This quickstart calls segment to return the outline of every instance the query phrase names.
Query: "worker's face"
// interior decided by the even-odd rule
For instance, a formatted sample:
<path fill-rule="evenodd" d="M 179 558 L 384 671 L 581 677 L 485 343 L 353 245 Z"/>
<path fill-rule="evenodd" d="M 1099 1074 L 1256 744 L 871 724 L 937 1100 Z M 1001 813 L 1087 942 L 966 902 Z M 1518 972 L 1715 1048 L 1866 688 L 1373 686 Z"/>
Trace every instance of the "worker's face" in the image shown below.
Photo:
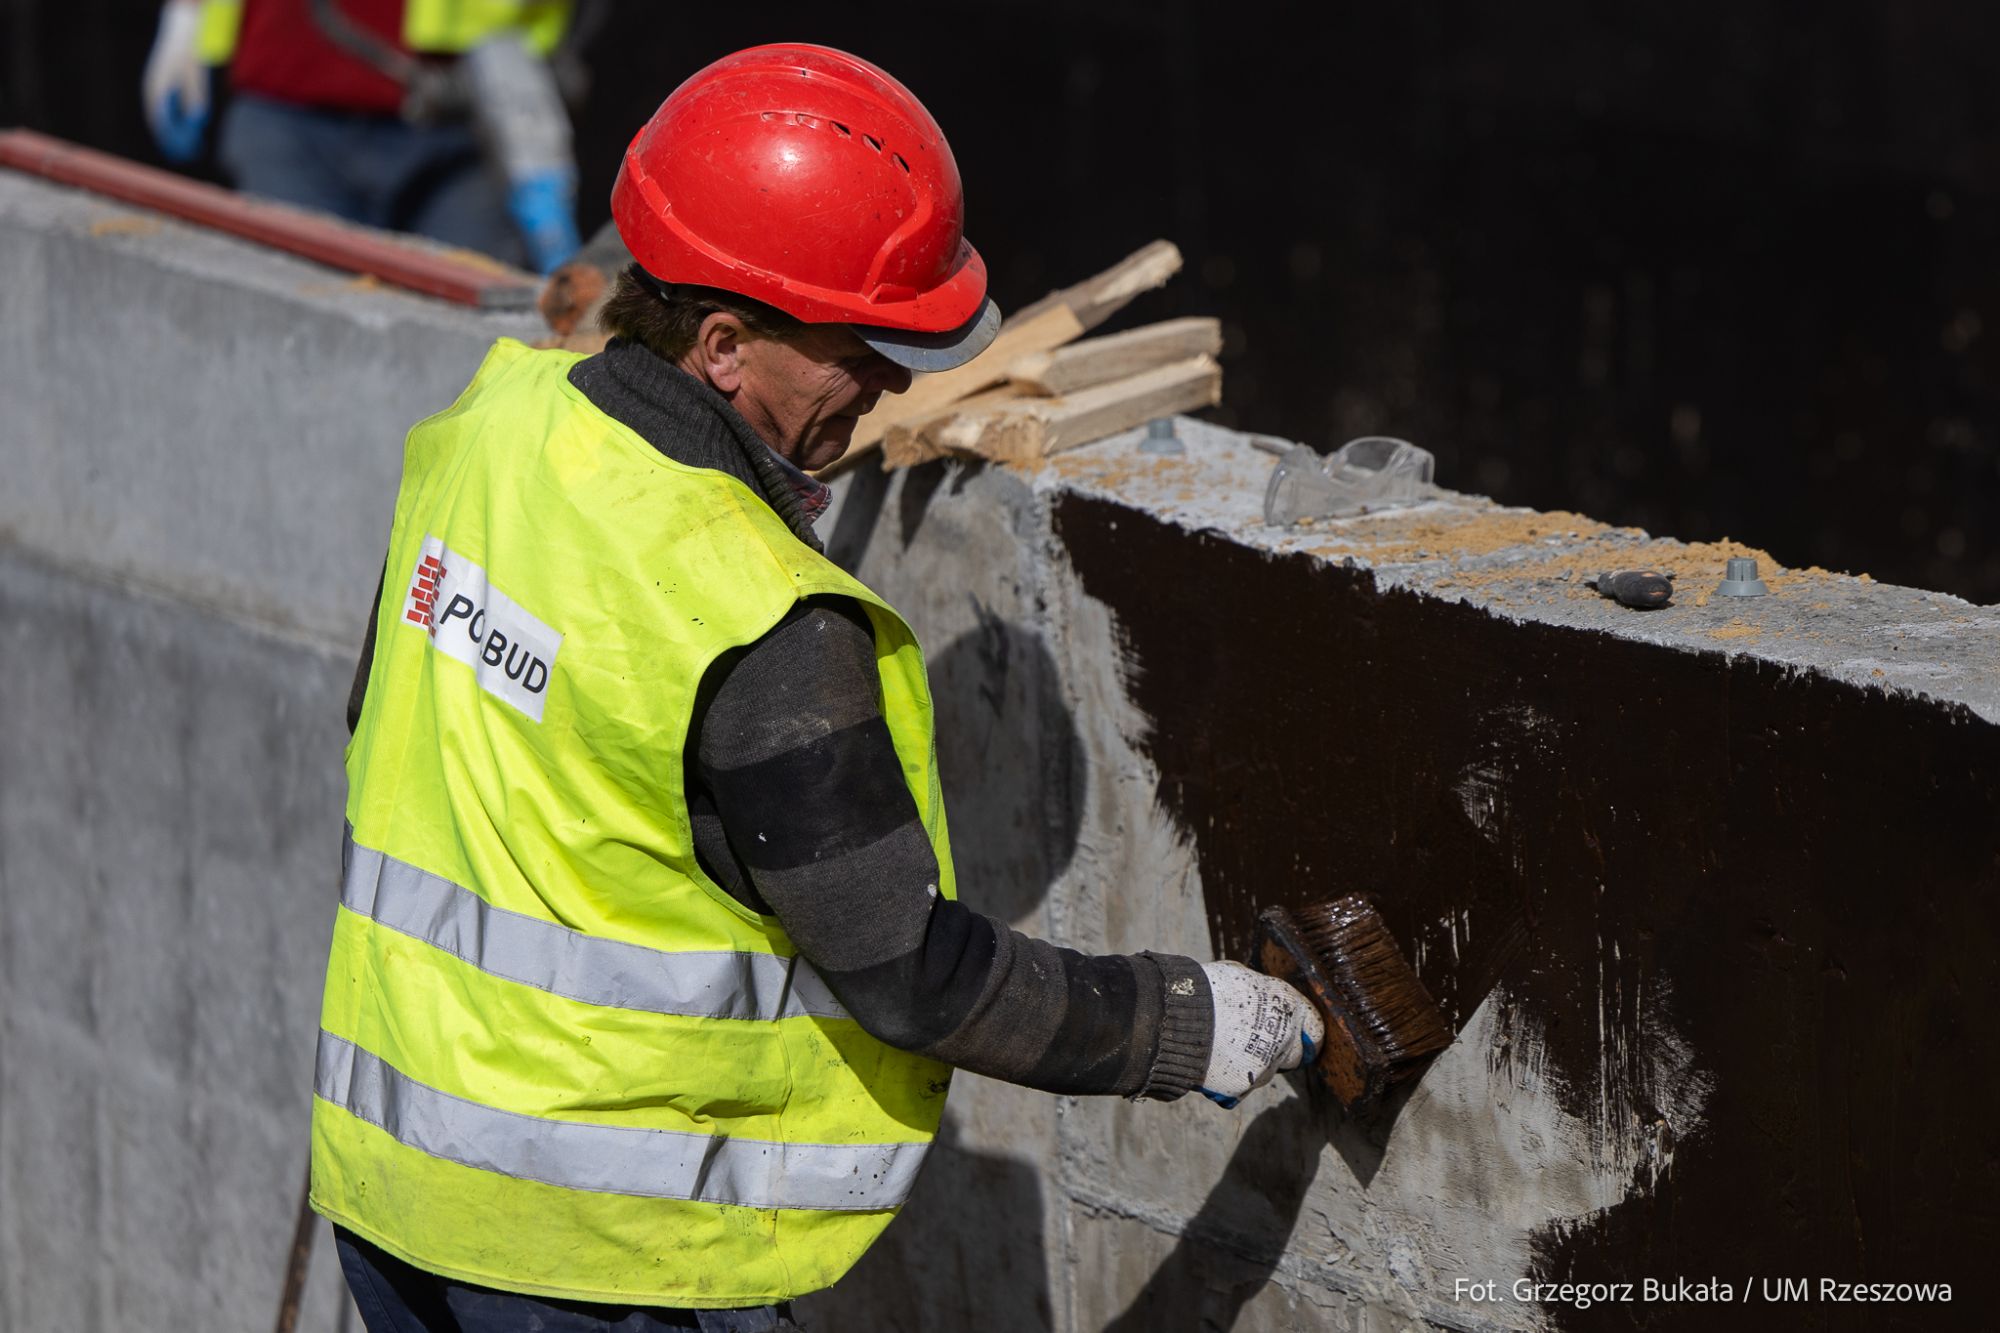
<path fill-rule="evenodd" d="M 799 336 L 784 340 L 766 338 L 741 340 L 736 351 L 736 391 L 729 395 L 737 409 L 768 444 L 803 469 L 819 469 L 838 459 L 850 444 L 858 418 L 873 408 L 882 393 L 901 393 L 910 387 L 912 374 L 871 349 L 844 325 L 811 325 Z"/>

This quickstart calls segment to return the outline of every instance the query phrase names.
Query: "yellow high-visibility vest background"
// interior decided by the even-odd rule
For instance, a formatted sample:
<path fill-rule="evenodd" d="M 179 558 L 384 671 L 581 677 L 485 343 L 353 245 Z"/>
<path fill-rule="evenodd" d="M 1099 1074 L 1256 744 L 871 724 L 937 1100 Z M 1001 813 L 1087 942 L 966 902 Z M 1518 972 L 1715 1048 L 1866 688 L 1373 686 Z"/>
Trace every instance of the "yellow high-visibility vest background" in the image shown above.
<path fill-rule="evenodd" d="M 846 1014 L 772 918 L 745 908 L 704 874 L 696 861 L 683 786 L 684 747 L 702 674 L 720 654 L 761 637 L 802 597 L 834 593 L 859 600 L 873 625 L 885 718 L 940 869 L 939 893 L 954 892 L 922 654 L 906 624 L 870 591 L 800 541 L 734 477 L 677 464 L 591 405 L 566 377 L 577 356 L 500 342 L 458 402 L 409 434 L 365 706 L 347 755 L 349 836 L 323 1012 L 313 1112 L 313 1204 L 329 1218 L 423 1269 L 470 1282 L 553 1297 L 721 1308 L 778 1301 L 831 1285 L 874 1240 L 907 1194 L 943 1109 L 949 1068 L 879 1043 Z"/>
<path fill-rule="evenodd" d="M 533 53 L 545 56 L 557 46 L 571 18 L 575 0 L 406 0 L 402 39 L 411 50 L 429 54 L 460 54 L 499 32 L 517 30 Z M 225 65 L 235 53 L 245 0 L 202 0 L 197 43 L 198 58 L 208 65 Z"/>

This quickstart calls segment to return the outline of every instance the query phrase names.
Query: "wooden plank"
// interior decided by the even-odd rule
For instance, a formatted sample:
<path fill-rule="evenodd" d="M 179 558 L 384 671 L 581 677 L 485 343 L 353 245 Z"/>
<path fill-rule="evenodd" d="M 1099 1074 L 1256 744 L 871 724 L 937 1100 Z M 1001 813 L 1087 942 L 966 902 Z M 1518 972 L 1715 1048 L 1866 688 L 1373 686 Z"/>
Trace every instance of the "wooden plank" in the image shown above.
<path fill-rule="evenodd" d="M 874 453 L 889 429 L 901 422 L 932 416 L 961 399 L 1004 382 L 1011 364 L 1024 356 L 1051 349 L 1079 336 L 1084 328 L 1066 305 L 1049 308 L 1034 318 L 1004 326 L 986 350 L 962 367 L 917 378 L 908 392 L 881 398 L 875 409 L 858 420 L 849 447 L 839 460 L 815 474 L 821 481 L 840 474 Z"/>
<path fill-rule="evenodd" d="M 1207 317 L 1191 317 L 1160 322 L 1104 337 L 1087 339 L 1019 359 L 1009 370 L 1010 381 L 1028 392 L 1045 396 L 1061 395 L 1130 376 L 1162 365 L 1200 355 L 1218 355 L 1222 342 L 1219 320 Z"/>
<path fill-rule="evenodd" d="M 886 398 L 858 423 L 849 447 L 842 457 L 814 475 L 825 481 L 865 462 L 875 454 L 889 429 L 900 423 L 933 417 L 952 403 L 1003 382 L 1014 361 L 1061 346 L 1100 324 L 1138 295 L 1164 284 L 1183 264 L 1179 250 L 1162 239 L 1144 247 L 1108 269 L 1084 281 L 1052 293 L 1006 318 L 993 345 L 967 366 L 918 379 L 908 393 Z"/>
<path fill-rule="evenodd" d="M 1183 267 L 1183 258 L 1175 245 L 1165 240 L 1156 240 L 1104 271 L 1073 286 L 1055 291 L 1017 312 L 1012 318 L 1026 322 L 1056 304 L 1069 305 L 1086 331 L 1099 326 L 1138 295 L 1161 286 Z"/>
<path fill-rule="evenodd" d="M 850 450 L 878 443 L 890 427 L 898 422 L 932 414 L 955 401 L 1005 381 L 1011 364 L 1025 356 L 1054 348 L 1081 335 L 1083 327 L 1069 307 L 1057 305 L 1030 319 L 1001 330 L 986 350 L 964 366 L 918 378 L 908 392 L 883 398 L 873 410 L 857 422 Z"/>
<path fill-rule="evenodd" d="M 268 201 L 247 198 L 228 190 L 31 131 L 0 131 L 0 165 L 229 233 L 339 269 L 364 274 L 426 295 L 481 308 L 528 308 L 534 303 L 539 279 L 482 255 L 420 242 Z"/>
<path fill-rule="evenodd" d="M 1213 405 L 1220 400 L 1221 368 L 1212 356 L 1201 355 L 1058 398 L 1030 398 L 977 413 L 955 412 L 929 429 L 936 448 L 946 451 L 974 454 L 1003 462 L 1029 462 L 1130 429 L 1154 418 Z"/>
<path fill-rule="evenodd" d="M 575 256 L 557 268 L 545 282 L 536 305 L 556 337 L 563 340 L 601 333 L 600 314 L 615 290 L 620 274 L 634 261 L 612 222 L 606 221 Z M 556 345 L 573 346 L 568 341 Z"/>
<path fill-rule="evenodd" d="M 912 466 L 944 456 L 946 451 L 937 445 L 930 429 L 957 414 L 976 414 L 1022 399 L 1023 393 L 1016 385 L 1004 384 L 962 400 L 924 418 L 901 422 L 890 428 L 882 443 L 883 466 L 891 470 Z"/>

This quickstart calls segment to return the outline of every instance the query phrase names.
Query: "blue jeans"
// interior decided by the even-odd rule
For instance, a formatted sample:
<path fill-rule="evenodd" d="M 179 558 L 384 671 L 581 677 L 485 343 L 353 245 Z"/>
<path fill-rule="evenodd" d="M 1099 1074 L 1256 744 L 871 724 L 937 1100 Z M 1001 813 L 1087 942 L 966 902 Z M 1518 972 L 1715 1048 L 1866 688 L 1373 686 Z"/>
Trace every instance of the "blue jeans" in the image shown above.
<path fill-rule="evenodd" d="M 667 1330 L 701 1333 L 796 1333 L 798 1326 L 791 1321 L 789 1304 L 729 1310 L 687 1310 L 610 1305 L 547 1299 L 464 1284 L 417 1269 L 337 1226 L 335 1235 L 341 1267 L 369 1333 L 662 1333 Z"/>
<path fill-rule="evenodd" d="M 220 129 L 218 159 L 243 192 L 322 211 L 367 225 L 419 234 L 518 264 L 525 258 L 521 239 L 508 211 L 506 182 L 489 163 L 468 123 L 415 126 L 396 116 L 345 112 L 302 106 L 238 92 L 230 101 Z"/>

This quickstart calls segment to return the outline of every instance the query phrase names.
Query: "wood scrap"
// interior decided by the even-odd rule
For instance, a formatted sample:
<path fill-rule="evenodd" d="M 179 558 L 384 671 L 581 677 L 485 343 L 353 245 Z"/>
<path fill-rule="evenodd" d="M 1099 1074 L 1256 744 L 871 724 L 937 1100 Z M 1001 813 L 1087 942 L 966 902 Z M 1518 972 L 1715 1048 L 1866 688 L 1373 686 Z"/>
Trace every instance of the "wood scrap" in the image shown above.
<path fill-rule="evenodd" d="M 842 457 L 815 474 L 822 482 L 836 476 L 875 454 L 889 430 L 900 423 L 929 418 L 969 396 L 1006 382 L 1008 368 L 1015 359 L 1069 342 L 1083 331 L 1080 324 L 1066 306 L 1055 306 L 1028 321 L 1003 327 L 987 350 L 962 367 L 917 378 L 908 392 L 883 397 L 872 411 L 858 419 L 849 447 Z"/>
<path fill-rule="evenodd" d="M 597 318 L 612 289 L 616 276 L 586 263 L 572 261 L 557 268 L 549 277 L 538 298 L 538 309 L 556 337 L 568 337 L 582 330 L 592 332 L 598 329 Z"/>
<path fill-rule="evenodd" d="M 839 460 L 815 474 L 822 480 L 830 479 L 875 456 L 890 427 L 933 416 L 947 406 L 1006 381 L 1014 361 L 1059 347 L 1106 320 L 1142 292 L 1160 286 L 1182 266 L 1180 251 L 1164 239 L 1150 244 L 1106 270 L 1078 284 L 1056 291 L 1005 319 L 993 345 L 963 368 L 918 378 L 908 393 L 884 398 L 873 411 L 859 421 L 848 449 Z"/>
<path fill-rule="evenodd" d="M 1221 368 L 1212 356 L 1200 355 L 1060 397 L 1023 399 L 976 411 L 956 411 L 927 429 L 932 448 L 1012 463 L 1031 463 L 1055 454 L 1138 426 L 1151 419 L 1214 405 L 1220 400 Z"/>
<path fill-rule="evenodd" d="M 918 378 L 907 392 L 882 398 L 874 410 L 858 420 L 849 452 L 877 444 L 895 423 L 931 414 L 965 397 L 1006 381 L 1010 366 L 1019 358 L 1059 346 L 1079 336 L 1084 329 L 1068 306 L 1057 305 L 1030 319 L 1003 328 L 985 351 L 964 366 Z"/>
<path fill-rule="evenodd" d="M 564 340 L 603 334 L 599 316 L 615 288 L 620 273 L 634 261 L 612 222 L 606 222 L 572 258 L 556 269 L 546 281 L 536 305 L 556 338 L 546 345 L 580 348 Z"/>
<path fill-rule="evenodd" d="M 1167 240 L 1156 240 L 1103 272 L 1070 287 L 1055 291 L 1017 312 L 1015 319 L 1028 320 L 1054 304 L 1066 304 L 1077 316 L 1086 331 L 1099 326 L 1138 295 L 1161 286 L 1180 270 L 1184 261 L 1177 247 Z"/>
<path fill-rule="evenodd" d="M 955 415 L 964 414 L 976 415 L 1022 399 L 1025 395 L 1021 387 L 1007 383 L 947 406 L 924 417 L 900 422 L 890 428 L 882 443 L 883 466 L 890 469 L 910 467 L 945 456 L 946 451 L 936 443 L 933 430 Z"/>
<path fill-rule="evenodd" d="M 1200 355 L 1218 355 L 1222 342 L 1219 320 L 1207 316 L 1168 320 L 1099 338 L 1086 339 L 1019 359 L 1009 369 L 1009 381 L 1032 394 L 1055 396 L 1130 376 L 1156 367 Z"/>

